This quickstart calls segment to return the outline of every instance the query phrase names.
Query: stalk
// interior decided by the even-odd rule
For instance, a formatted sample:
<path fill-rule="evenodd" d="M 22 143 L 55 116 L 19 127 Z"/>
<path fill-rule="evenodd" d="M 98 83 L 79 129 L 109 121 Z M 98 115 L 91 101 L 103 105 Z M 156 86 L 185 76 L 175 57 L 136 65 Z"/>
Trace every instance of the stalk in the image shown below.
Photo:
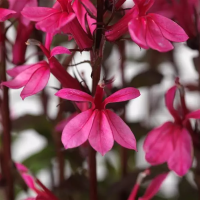
<path fill-rule="evenodd" d="M 11 123 L 10 118 L 9 103 L 8 88 L 6 87 L 2 87 L 2 91 L 3 95 L 1 105 L 2 124 L 3 130 L 2 138 L 3 156 L 3 163 L 1 164 L 2 170 L 2 174 L 4 180 L 5 178 L 6 188 L 6 200 L 14 200 L 14 190 L 12 170 L 11 148 Z M 0 22 L 0 74 L 1 82 L 6 80 L 6 64 L 5 60 L 6 56 L 5 37 L 4 32 L 4 24 Z"/>

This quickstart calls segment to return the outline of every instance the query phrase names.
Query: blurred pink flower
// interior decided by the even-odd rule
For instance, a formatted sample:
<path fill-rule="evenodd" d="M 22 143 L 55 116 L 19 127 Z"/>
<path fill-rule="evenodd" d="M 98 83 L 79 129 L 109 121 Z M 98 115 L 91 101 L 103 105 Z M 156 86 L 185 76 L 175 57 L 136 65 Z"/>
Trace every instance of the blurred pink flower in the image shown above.
<path fill-rule="evenodd" d="M 23 164 L 19 163 L 15 163 L 15 165 L 17 169 L 24 181 L 30 189 L 31 189 L 37 193 L 37 196 L 34 198 L 30 197 L 25 200 L 58 200 L 52 192 L 42 184 L 39 180 L 35 178 L 31 175 L 30 175 L 28 170 Z"/>
<path fill-rule="evenodd" d="M 182 42 L 187 41 L 188 37 L 184 30 L 177 24 L 173 21 L 165 17 L 158 14 L 151 13 L 147 14 L 147 12 L 153 5 L 155 0 L 134 0 L 135 6 L 129 11 L 125 15 L 125 16 L 114 25 L 109 28 L 106 33 L 107 39 L 113 41 L 117 39 L 124 34 L 129 30 L 132 40 L 141 47 L 145 49 L 151 48 L 157 50 L 161 52 L 165 52 L 173 49 L 173 45 L 169 41 L 178 42 Z"/>
<path fill-rule="evenodd" d="M 70 120 L 65 127 L 62 134 L 62 142 L 65 148 L 73 148 L 79 146 L 84 143 L 88 139 L 90 144 L 95 150 L 99 152 L 103 155 L 111 149 L 115 140 L 117 142 L 122 146 L 127 148 L 136 150 L 136 141 L 134 136 L 130 129 L 122 120 L 122 119 L 113 112 L 105 108 L 108 103 L 111 103 L 125 101 L 136 98 L 141 95 L 138 89 L 132 88 L 126 88 L 120 90 L 108 97 L 102 102 L 103 94 L 104 96 L 103 88 L 98 85 L 95 96 L 94 98 L 88 94 L 84 92 L 78 90 L 70 89 L 62 89 L 55 94 L 55 95 L 68 100 L 75 101 L 90 102 L 93 106 L 87 110 L 82 112 Z"/>
<path fill-rule="evenodd" d="M 72 9 L 72 0 L 59 0 L 54 4 L 53 8 L 41 7 L 25 7 L 22 12 L 22 15 L 30 20 L 37 22 L 36 24 L 36 28 L 45 32 L 53 34 L 61 33 L 63 32 L 67 34 L 72 34 L 78 45 L 81 49 L 86 49 L 91 47 L 93 43 L 92 39 L 88 36 L 87 32 L 84 31 L 85 27 L 85 24 L 82 29 L 81 25 L 83 25 L 83 19 L 79 19 L 84 15 L 84 12 L 86 17 L 86 11 L 82 8 L 82 4 L 78 1 Z M 95 29 L 92 26 L 93 20 L 88 15 L 87 19 L 88 18 L 91 30 Z M 77 13 L 74 12 L 75 9 Z M 80 13 L 77 15 L 75 14 Z M 81 24 L 78 23 L 81 22 Z M 77 11 L 82 11 L 80 12 Z"/>
<path fill-rule="evenodd" d="M 167 161 L 169 169 L 174 171 L 180 176 L 185 175 L 191 166 L 193 158 L 193 150 L 192 139 L 190 134 L 191 128 L 190 124 L 188 120 L 189 118 L 200 119 L 200 110 L 195 111 L 190 113 L 187 112 L 186 108 L 183 108 L 182 115 L 174 108 L 173 104 L 175 95 L 178 86 L 174 86 L 167 91 L 165 101 L 166 101 L 166 105 L 169 111 L 174 118 L 174 122 L 167 122 L 159 127 L 154 129 L 150 132 L 148 134 L 144 142 L 144 150 L 146 154 L 146 159 L 150 164 L 155 165 L 161 164 Z"/>
<path fill-rule="evenodd" d="M 150 184 L 146 190 L 144 195 L 137 200 L 149 200 L 155 196 L 155 195 L 159 190 L 163 182 L 166 178 L 168 174 L 168 173 L 169 172 L 160 174 L 153 179 Z"/>
<path fill-rule="evenodd" d="M 41 61 L 37 63 L 32 65 L 25 65 L 13 68 L 14 69 L 7 70 L 7 72 L 12 78 L 13 76 L 13 80 L 2 82 L 1 85 L 3 85 L 13 89 L 17 89 L 23 87 L 24 87 L 20 95 L 22 98 L 23 99 L 27 97 L 37 93 L 43 89 L 46 85 L 49 79 L 50 75 L 50 69 L 48 63 L 45 61 Z"/>

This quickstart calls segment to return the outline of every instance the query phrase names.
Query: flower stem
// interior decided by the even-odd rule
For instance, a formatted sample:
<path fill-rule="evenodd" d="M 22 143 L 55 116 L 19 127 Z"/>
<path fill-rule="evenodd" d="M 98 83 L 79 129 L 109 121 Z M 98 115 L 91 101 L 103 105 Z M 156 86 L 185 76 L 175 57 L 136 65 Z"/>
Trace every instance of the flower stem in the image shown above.
<path fill-rule="evenodd" d="M 5 180 L 6 184 L 6 200 L 14 200 L 14 189 L 13 180 L 12 169 L 11 148 L 11 125 L 9 107 L 9 101 L 8 90 L 7 86 L 2 88 L 3 94 L 1 105 L 2 124 L 3 128 L 2 140 L 3 152 L 3 161 L 5 161 L 1 164 L 2 170 L 2 175 Z M 0 74 L 1 82 L 6 80 L 6 63 L 5 61 L 6 53 L 4 29 L 4 24 L 0 22 Z"/>

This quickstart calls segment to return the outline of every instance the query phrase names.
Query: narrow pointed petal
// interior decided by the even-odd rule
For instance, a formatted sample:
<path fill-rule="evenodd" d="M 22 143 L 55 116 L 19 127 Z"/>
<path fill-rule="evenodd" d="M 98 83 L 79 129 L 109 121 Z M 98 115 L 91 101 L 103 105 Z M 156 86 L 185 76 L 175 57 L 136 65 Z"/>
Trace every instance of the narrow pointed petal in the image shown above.
<path fill-rule="evenodd" d="M 61 46 L 58 46 L 54 47 L 51 51 L 51 56 L 54 56 L 60 54 L 71 54 L 71 51 L 70 53 L 69 49 L 66 48 Z"/>
<path fill-rule="evenodd" d="M 173 133 L 174 125 L 172 122 L 166 122 L 161 126 L 152 130 L 153 131 L 149 132 L 145 139 L 143 146 L 145 153 L 145 157 L 148 162 L 153 165 L 155 165 L 163 163 L 167 161 L 168 160 L 172 153 L 174 148 L 173 147 L 172 137 Z"/>
<path fill-rule="evenodd" d="M 142 17 L 136 17 L 138 18 L 134 18 L 129 22 L 128 26 L 130 35 L 133 41 L 141 47 L 145 49 L 147 49 L 150 47 L 147 45 L 146 38 L 146 25 L 147 27 L 146 23 L 146 19 Z"/>
<path fill-rule="evenodd" d="M 162 185 L 163 182 L 166 178 L 168 174 L 169 173 L 165 173 L 161 174 L 157 176 L 152 180 L 145 193 L 142 198 L 141 196 L 139 199 L 140 200 L 148 200 L 152 198 L 159 190 L 161 185 Z"/>
<path fill-rule="evenodd" d="M 28 171 L 27 166 L 26 168 L 23 164 L 19 163 L 15 163 L 15 165 L 17 169 L 20 173 L 27 173 Z"/>
<path fill-rule="evenodd" d="M 89 141 L 92 147 L 97 151 L 103 155 L 105 155 L 112 147 L 114 143 L 114 141 L 111 129 L 109 123 L 105 114 L 104 111 L 97 111 L 93 124 L 89 137 Z"/>
<path fill-rule="evenodd" d="M 47 84 L 50 76 L 50 69 L 46 67 L 42 67 L 40 68 L 34 72 L 30 79 L 22 91 L 20 96 L 24 99 L 27 97 L 37 93 L 43 89 Z"/>
<path fill-rule="evenodd" d="M 200 119 L 200 110 L 198 110 L 196 111 L 190 112 L 190 113 L 186 115 L 186 119 L 192 118 L 195 119 Z"/>
<path fill-rule="evenodd" d="M 57 13 L 60 13 L 60 11 L 56 9 L 44 7 L 26 7 L 22 10 L 21 14 L 25 17 L 32 21 L 37 21 L 35 22 L 43 20 Z"/>
<path fill-rule="evenodd" d="M 1 84 L 13 89 L 17 89 L 22 87 L 26 85 L 29 80 L 34 72 L 36 71 L 44 65 L 44 66 L 48 66 L 48 64 L 44 61 L 43 61 L 26 68 L 25 66 L 22 66 L 22 69 L 19 68 L 21 67 L 17 67 L 18 69 L 13 68 L 12 71 L 12 73 L 10 69 L 11 74 L 17 73 L 17 76 L 14 77 L 14 79 L 9 81 L 3 82 Z M 21 73 L 19 73 L 19 72 L 21 69 Z"/>
<path fill-rule="evenodd" d="M 185 32 L 178 24 L 171 20 L 163 16 L 156 14 L 152 13 L 154 14 L 150 14 L 147 16 L 151 16 L 151 17 L 154 21 L 159 27 L 161 31 L 163 36 L 169 40 L 171 41 L 178 42 L 183 42 L 187 40 L 188 38 L 187 34 Z"/>
<path fill-rule="evenodd" d="M 168 109 L 172 116 L 174 117 L 175 121 L 178 120 L 180 120 L 180 118 L 177 111 L 175 110 L 173 105 L 176 91 L 177 87 L 175 86 L 174 86 L 168 90 L 165 97 L 165 102 Z"/>
<path fill-rule="evenodd" d="M 193 154 L 192 139 L 188 131 L 184 128 L 179 128 L 176 132 L 175 139 L 176 143 L 175 144 L 175 149 L 168 161 L 168 165 L 169 169 L 174 171 L 175 172 L 180 176 L 182 176 L 186 174 L 191 166 L 192 166 Z"/>
<path fill-rule="evenodd" d="M 115 141 L 122 146 L 129 149 L 133 149 L 137 151 L 136 143 L 136 139 L 135 139 L 134 135 L 130 129 L 120 117 L 113 112 L 109 110 L 106 109 L 104 112 L 107 117 L 107 119 L 111 128 L 112 133 Z"/>
<path fill-rule="evenodd" d="M 73 9 L 76 14 L 78 20 L 85 32 L 87 32 L 86 28 L 86 24 L 85 17 L 86 13 L 87 13 L 84 7 L 80 1 L 81 0 L 74 0 L 73 5 L 72 4 Z"/>
<path fill-rule="evenodd" d="M 72 20 L 73 20 L 75 16 L 74 13 L 73 13 L 69 15 L 65 12 L 58 12 L 54 14 L 50 16 L 49 16 L 44 19 L 40 21 L 36 24 L 36 28 L 45 32 L 51 33 L 55 33 L 59 31 L 60 31 L 61 28 Z"/>
<path fill-rule="evenodd" d="M 29 188 L 37 192 L 38 190 L 35 185 L 35 183 L 34 179 L 31 175 L 24 173 L 21 174 L 21 175 L 23 179 Z"/>
<path fill-rule="evenodd" d="M 112 41 L 114 41 L 121 37 L 122 35 L 128 32 L 128 24 L 133 18 L 137 16 L 138 13 L 136 9 L 135 11 L 135 7 L 134 7 L 126 13 L 118 22 L 113 25 L 109 27 L 105 34 L 107 40 Z"/>
<path fill-rule="evenodd" d="M 12 17 L 13 17 L 16 12 L 12 10 L 1 8 L 0 9 L 0 22 L 2 22 Z"/>
<path fill-rule="evenodd" d="M 126 101 L 133 99 L 134 99 L 140 96 L 140 93 L 138 89 L 132 87 L 129 87 L 122 89 L 114 93 L 105 99 L 103 103 L 102 104 L 104 107 L 109 103 L 119 102 Z"/>
<path fill-rule="evenodd" d="M 23 66 L 15 67 L 6 71 L 8 75 L 14 78 L 15 77 L 24 71 L 34 65 L 21 65 Z"/>
<path fill-rule="evenodd" d="M 91 102 L 93 105 L 94 107 L 94 100 L 92 96 L 86 93 L 79 90 L 67 88 L 66 88 L 59 90 L 55 95 L 61 98 L 73 101 L 82 101 Z"/>
<path fill-rule="evenodd" d="M 96 111 L 94 111 L 91 109 L 88 110 L 83 112 L 78 115 L 69 121 L 65 127 L 62 134 L 62 138 L 61 139 L 63 144 L 66 149 L 71 148 L 73 148 L 79 146 L 85 142 L 87 140 L 92 127 L 93 122 L 96 114 Z"/>
<path fill-rule="evenodd" d="M 51 44 L 54 36 L 54 33 L 46 33 L 45 44 L 46 49 L 50 51 Z"/>
<path fill-rule="evenodd" d="M 154 21 L 154 20 L 149 17 L 148 16 L 147 20 L 146 41 L 149 47 L 151 47 L 153 49 L 157 50 L 161 52 L 166 52 L 172 50 L 174 48 L 172 44 L 163 36 L 160 30 L 160 29 Z"/>
<path fill-rule="evenodd" d="M 63 131 L 64 127 L 66 126 L 69 121 L 79 114 L 80 113 L 76 112 L 70 115 L 70 116 L 63 120 L 58 123 L 55 128 L 56 131 L 59 132 Z"/>

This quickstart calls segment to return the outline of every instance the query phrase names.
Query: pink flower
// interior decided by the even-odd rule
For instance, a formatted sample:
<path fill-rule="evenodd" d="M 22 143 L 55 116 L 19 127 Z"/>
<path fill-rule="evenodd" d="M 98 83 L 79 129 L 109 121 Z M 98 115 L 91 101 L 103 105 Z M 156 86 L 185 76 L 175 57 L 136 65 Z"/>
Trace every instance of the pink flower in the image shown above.
<path fill-rule="evenodd" d="M 23 87 L 24 87 L 20 95 L 22 98 L 23 99 L 27 97 L 37 93 L 43 89 L 46 85 L 49 79 L 50 75 L 50 71 L 48 63 L 45 61 L 44 61 L 39 62 L 39 63 L 31 65 L 26 65 L 13 68 L 14 69 L 7 70 L 7 72 L 12 78 L 13 76 L 13 80 L 2 82 L 1 85 L 3 85 L 13 89 L 17 89 Z"/>
<path fill-rule="evenodd" d="M 200 110 L 195 111 L 188 114 L 187 108 L 182 104 L 182 115 L 173 107 L 173 103 L 176 90 L 177 90 L 177 86 L 173 86 L 173 87 L 169 89 L 166 95 L 166 105 L 169 111 L 174 118 L 174 122 L 167 122 L 159 127 L 154 129 L 150 132 L 148 134 L 144 142 L 144 150 L 146 154 L 146 159 L 150 164 L 155 165 L 161 164 L 167 162 L 169 169 L 172 170 L 181 176 L 185 175 L 192 164 L 193 156 L 193 152 L 192 139 L 190 134 L 191 132 L 191 126 L 188 120 L 190 118 L 200 119 Z M 181 97 L 183 102 L 184 97 Z"/>
<path fill-rule="evenodd" d="M 33 198 L 29 198 L 25 200 L 58 200 L 51 191 L 44 186 L 39 180 L 35 178 L 31 175 L 29 174 L 28 170 L 25 166 L 20 163 L 15 163 L 15 165 L 17 169 L 24 181 L 30 189 L 31 189 L 37 193 L 37 197 Z"/>
<path fill-rule="evenodd" d="M 155 196 L 155 195 L 159 190 L 163 182 L 166 178 L 168 174 L 169 173 L 164 173 L 160 174 L 153 179 L 150 184 L 146 190 L 145 194 L 137 200 L 149 200 Z"/>
<path fill-rule="evenodd" d="M 80 86 L 78 81 L 69 75 L 57 60 L 54 56 L 60 54 L 68 54 L 72 53 L 66 48 L 61 46 L 58 46 L 49 51 L 41 44 L 37 41 L 33 40 L 29 40 L 28 44 L 30 42 L 31 42 L 41 47 L 41 48 L 47 56 L 49 63 L 45 61 L 41 61 L 35 64 L 31 65 L 25 65 L 13 68 L 14 69 L 8 70 L 7 69 L 7 73 L 12 77 L 13 77 L 13 80 L 2 82 L 1 85 L 3 85 L 13 89 L 17 89 L 23 87 L 24 87 L 21 93 L 22 100 L 29 96 L 33 95 L 39 92 L 45 87 L 48 82 L 50 76 L 50 72 L 66 87 L 70 87 L 79 88 Z"/>
<path fill-rule="evenodd" d="M 168 174 L 168 171 L 167 173 L 163 173 L 156 176 L 151 182 L 146 190 L 145 194 L 137 200 L 149 200 L 157 193 L 160 188 L 161 185 L 166 178 Z M 146 176 L 150 174 L 150 170 L 148 169 L 146 169 L 146 170 L 140 173 L 139 174 L 137 178 L 136 183 L 133 188 L 129 197 L 128 200 L 135 200 L 140 186 L 143 180 Z"/>
<path fill-rule="evenodd" d="M 62 134 L 62 143 L 66 149 L 75 147 L 79 146 L 88 140 L 90 144 L 95 150 L 99 152 L 103 155 L 111 149 L 113 145 L 114 140 L 122 146 L 127 148 L 136 150 L 136 141 L 134 136 L 130 129 L 122 120 L 122 119 L 113 112 L 105 108 L 108 103 L 111 103 L 125 101 L 136 98 L 140 95 L 139 90 L 132 88 L 127 88 L 120 90 L 108 97 L 102 102 L 103 94 L 103 88 L 98 85 L 96 93 L 94 98 L 88 94 L 84 92 L 78 90 L 70 89 L 63 89 L 54 94 L 59 97 L 73 101 L 90 102 L 92 106 L 91 108 L 79 114 L 69 121 L 65 127 Z"/>
<path fill-rule="evenodd" d="M 154 3 L 154 0 L 134 0 L 135 6 L 117 23 L 108 29 L 106 33 L 107 39 L 113 41 L 119 38 L 123 34 L 127 32 L 127 25 L 130 34 L 133 41 L 141 47 L 145 49 L 151 48 L 157 50 L 161 52 L 165 52 L 173 49 L 173 45 L 169 41 L 178 42 L 182 42 L 187 41 L 188 37 L 183 29 L 177 24 L 173 21 L 163 16 L 157 14 L 151 13 L 147 14 L 147 12 L 151 7 Z"/>
<path fill-rule="evenodd" d="M 82 49 L 90 48 L 92 46 L 93 42 L 92 40 L 83 29 L 76 18 L 80 19 L 80 15 L 76 16 L 76 15 L 73 10 L 72 5 L 71 6 L 72 2 L 71 0 L 59 0 L 54 4 L 53 8 L 41 7 L 27 7 L 23 9 L 22 14 L 22 15 L 30 20 L 37 22 L 36 24 L 36 28 L 45 32 L 55 34 L 63 32 L 67 34 L 72 34 L 72 35 L 76 41 L 79 47 Z M 75 6 L 74 10 L 77 7 Z"/>

